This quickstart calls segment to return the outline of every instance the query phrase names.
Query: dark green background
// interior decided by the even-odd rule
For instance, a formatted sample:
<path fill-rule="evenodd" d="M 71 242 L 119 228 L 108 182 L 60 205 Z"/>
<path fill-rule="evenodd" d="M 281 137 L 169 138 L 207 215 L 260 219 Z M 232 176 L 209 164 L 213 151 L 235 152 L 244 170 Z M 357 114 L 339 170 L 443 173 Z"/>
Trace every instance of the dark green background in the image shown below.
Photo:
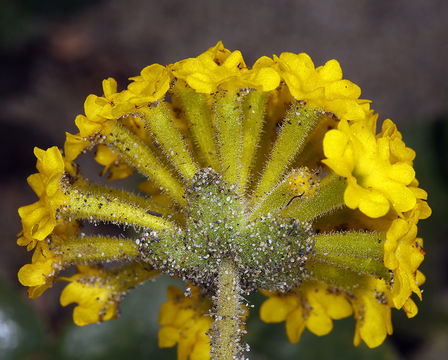
<path fill-rule="evenodd" d="M 448 266 L 446 206 L 448 202 L 448 60 L 448 1 L 370 1 L 364 0 L 326 1 L 235 1 L 167 1 L 121 0 L 108 1 L 68 0 L 62 1 L 0 0 L 0 151 L 0 225 L 2 232 L 0 255 L 0 359 L 175 359 L 175 349 L 161 350 L 157 348 L 157 314 L 159 305 L 164 301 L 167 283 L 177 282 L 166 278 L 147 284 L 131 292 L 124 302 L 120 319 L 103 324 L 78 328 L 71 323 L 71 308 L 64 309 L 57 302 L 63 284 L 58 284 L 38 299 L 30 301 L 16 279 L 18 268 L 31 260 L 29 253 L 15 245 L 16 234 L 21 230 L 16 208 L 36 200 L 24 179 L 34 171 L 33 147 L 62 146 L 66 131 L 75 132 L 73 119 L 82 109 L 83 100 L 90 93 L 100 93 L 102 79 L 112 75 L 125 87 L 127 77 L 137 74 L 144 66 L 155 62 L 165 64 L 200 53 L 221 39 L 229 49 L 241 49 L 249 65 L 259 56 L 286 51 L 309 53 L 318 66 L 334 57 L 340 61 L 346 77 L 363 88 L 363 98 L 371 99 L 381 119 L 390 118 L 398 124 L 406 143 L 417 151 L 415 168 L 422 187 L 428 191 L 433 216 L 419 226 L 419 234 L 424 237 L 427 255 L 422 268 L 427 277 L 419 313 L 415 319 L 406 319 L 403 312 L 393 311 L 394 335 L 376 350 L 352 346 L 354 319 L 337 321 L 331 335 L 319 338 L 306 331 L 298 345 L 289 345 L 283 324 L 267 325 L 258 321 L 258 309 L 262 299 L 256 295 L 249 299 L 255 306 L 247 325 L 251 359 L 443 359 L 448 352 Z M 91 162 L 82 165 L 94 178 L 100 169 Z"/>

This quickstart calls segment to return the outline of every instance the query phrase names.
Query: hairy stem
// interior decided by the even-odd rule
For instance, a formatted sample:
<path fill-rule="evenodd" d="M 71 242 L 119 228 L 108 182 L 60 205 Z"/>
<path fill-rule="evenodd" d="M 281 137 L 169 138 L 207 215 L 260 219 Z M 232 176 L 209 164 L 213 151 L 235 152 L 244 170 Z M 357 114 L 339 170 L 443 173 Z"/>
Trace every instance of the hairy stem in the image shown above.
<path fill-rule="evenodd" d="M 229 259 L 224 259 L 219 267 L 217 297 L 216 295 L 217 312 L 215 320 L 216 333 L 212 343 L 212 351 L 213 359 L 220 360 L 230 360 L 239 358 L 240 346 L 240 328 L 241 308 L 239 302 L 239 279 L 236 267 L 233 261 Z"/>

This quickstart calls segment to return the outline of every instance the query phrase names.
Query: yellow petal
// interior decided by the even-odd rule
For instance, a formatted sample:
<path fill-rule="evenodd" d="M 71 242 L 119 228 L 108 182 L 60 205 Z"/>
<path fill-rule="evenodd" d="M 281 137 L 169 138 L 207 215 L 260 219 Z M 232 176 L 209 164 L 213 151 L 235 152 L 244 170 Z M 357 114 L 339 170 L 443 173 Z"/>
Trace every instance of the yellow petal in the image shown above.
<path fill-rule="evenodd" d="M 43 263 L 41 264 L 27 264 L 21 267 L 18 273 L 18 278 L 21 284 L 25 286 L 38 286 L 42 285 L 46 283 L 47 274 L 51 273 L 53 271 L 51 265 L 52 264 Z"/>
<path fill-rule="evenodd" d="M 167 348 L 175 346 L 178 341 L 179 341 L 180 333 L 180 329 L 170 326 L 163 326 L 160 330 L 159 328 L 158 337 L 158 344 L 160 348 Z"/>
<path fill-rule="evenodd" d="M 107 98 L 111 97 L 111 96 L 117 92 L 117 83 L 115 79 L 110 77 L 108 78 L 103 80 L 102 84 L 104 96 Z"/>
<path fill-rule="evenodd" d="M 329 158 L 338 158 L 343 157 L 348 141 L 348 136 L 341 131 L 333 129 L 326 133 L 323 141 L 323 145 L 324 155 Z"/>
<path fill-rule="evenodd" d="M 330 100 L 341 97 L 345 98 L 356 99 L 361 95 L 361 89 L 355 84 L 348 80 L 340 80 L 331 83 L 325 86 L 325 93 L 326 97 Z"/>
<path fill-rule="evenodd" d="M 158 321 L 160 325 L 164 326 L 173 324 L 177 315 L 178 310 L 178 306 L 172 301 L 168 301 L 164 303 L 163 303 L 160 308 L 158 317 Z"/>
<path fill-rule="evenodd" d="M 328 334 L 332 329 L 333 326 L 332 321 L 323 308 L 320 305 L 319 307 L 315 304 L 310 313 L 309 316 L 306 320 L 306 325 L 309 330 L 316 335 L 320 336 Z"/>
<path fill-rule="evenodd" d="M 405 311 L 408 318 L 411 318 L 417 315 L 418 311 L 418 309 L 414 301 L 413 301 L 409 298 L 408 298 L 403 307 L 404 311 Z"/>
<path fill-rule="evenodd" d="M 326 62 L 325 65 L 316 69 L 322 79 L 323 80 L 328 82 L 332 81 L 336 81 L 342 79 L 342 70 L 338 61 L 334 59 L 333 59 Z"/>
<path fill-rule="evenodd" d="M 369 191 L 363 192 L 363 196 L 359 200 L 359 208 L 361 212 L 372 218 L 377 218 L 385 215 L 388 211 L 390 207 L 389 202 L 384 195 L 377 191 Z"/>
<path fill-rule="evenodd" d="M 64 153 L 67 160 L 71 162 L 71 161 L 75 160 L 84 149 L 88 147 L 89 143 L 86 139 L 82 138 L 79 134 L 75 135 L 66 132 L 66 138 L 64 146 Z"/>
<path fill-rule="evenodd" d="M 267 323 L 276 323 L 284 321 L 297 304 L 294 294 L 290 296 L 278 297 L 277 296 L 271 297 L 264 301 L 260 309 L 260 319 Z"/>
<path fill-rule="evenodd" d="M 296 344 L 299 341 L 305 327 L 305 320 L 303 316 L 303 312 L 300 306 L 293 311 L 289 314 L 286 320 L 286 332 L 289 340 L 292 344 Z"/>

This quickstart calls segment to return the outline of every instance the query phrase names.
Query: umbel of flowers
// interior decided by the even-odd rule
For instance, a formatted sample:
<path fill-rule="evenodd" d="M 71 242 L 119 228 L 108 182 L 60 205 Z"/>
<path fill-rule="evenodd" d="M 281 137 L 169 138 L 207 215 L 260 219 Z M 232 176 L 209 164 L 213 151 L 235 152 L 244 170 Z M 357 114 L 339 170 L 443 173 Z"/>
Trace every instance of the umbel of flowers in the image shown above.
<path fill-rule="evenodd" d="M 423 240 L 417 237 L 417 222 L 431 215 L 426 192 L 419 188 L 413 167 L 414 151 L 406 146 L 394 123 L 387 118 L 380 128 L 369 101 L 360 99 L 361 89 L 344 77 L 336 59 L 316 68 L 308 55 L 288 53 L 259 59 L 249 68 L 239 51 L 229 52 L 220 42 L 201 55 L 166 66 L 155 64 L 145 68 L 120 92 L 114 79 L 104 79 L 102 96 L 88 95 L 84 105 L 85 113 L 74 120 L 80 132 L 67 135 L 63 153 L 56 147 L 35 150 L 38 172 L 27 179 L 40 200 L 19 209 L 23 230 L 17 243 L 34 251 L 31 263 L 21 267 L 18 276 L 32 298 L 39 296 L 57 280 L 69 282 L 61 295 L 61 305 L 76 304 L 73 315 L 75 324 L 84 325 L 116 318 L 119 302 L 128 290 L 162 273 L 186 281 L 185 291 L 170 286 L 159 316 L 159 343 L 161 347 L 178 346 L 178 359 L 230 359 L 242 357 L 247 307 L 241 296 L 260 290 L 266 297 L 258 313 L 266 323 L 285 322 L 287 336 L 292 343 L 298 342 L 305 328 L 317 335 L 330 333 L 334 320 L 353 315 L 356 320 L 354 345 L 363 341 L 370 347 L 379 346 L 392 331 L 391 308 L 403 309 L 410 318 L 418 313 L 412 295 L 422 298 L 419 286 L 426 280 L 418 269 L 424 257 Z M 131 192 L 89 182 L 74 163 L 79 155 L 91 150 L 112 181 L 139 173 L 147 179 Z M 80 228 L 86 223 L 106 222 L 135 229 L 131 238 L 81 233 Z M 63 277 L 66 269 L 76 265 L 76 274 Z"/>

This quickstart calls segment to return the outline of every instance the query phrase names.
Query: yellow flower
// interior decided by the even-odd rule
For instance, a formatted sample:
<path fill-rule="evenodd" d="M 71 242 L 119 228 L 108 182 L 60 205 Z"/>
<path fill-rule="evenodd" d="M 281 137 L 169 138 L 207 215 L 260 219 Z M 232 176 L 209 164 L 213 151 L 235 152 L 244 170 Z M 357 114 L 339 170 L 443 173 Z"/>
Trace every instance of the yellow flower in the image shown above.
<path fill-rule="evenodd" d="M 52 240 L 40 241 L 37 245 L 32 258 L 32 263 L 22 266 L 18 273 L 18 278 L 21 284 L 29 287 L 28 292 L 29 297 L 34 298 L 38 297 L 47 289 L 52 286 L 55 276 L 64 266 L 62 260 L 62 255 L 59 250 L 59 246 L 61 242 L 61 238 L 54 237 Z"/>
<path fill-rule="evenodd" d="M 168 287 L 167 294 L 168 300 L 164 303 L 160 309 L 158 321 L 162 327 L 159 331 L 159 346 L 163 348 L 172 347 L 178 344 L 178 360 L 198 360 L 209 359 L 210 353 L 210 340 L 206 333 L 210 331 L 212 320 L 208 312 L 211 306 L 211 302 L 207 299 L 202 297 L 198 288 L 190 285 L 191 296 L 187 296 L 180 290 L 173 286 Z"/>
<path fill-rule="evenodd" d="M 219 89 L 232 90 L 243 88 L 253 88 L 268 91 L 276 89 L 280 82 L 280 77 L 275 70 L 261 62 L 256 63 L 250 71 L 246 65 L 240 51 L 231 52 L 223 47 L 222 42 L 218 42 L 217 45 L 209 49 L 204 53 L 195 58 L 191 58 L 183 60 L 171 66 L 171 70 L 176 78 L 184 80 L 193 89 L 200 93 L 205 93 L 210 94 L 215 92 Z"/>
<path fill-rule="evenodd" d="M 260 318 L 267 323 L 285 322 L 288 339 L 294 344 L 298 342 L 305 328 L 319 336 L 327 334 L 332 330 L 332 320 L 341 319 L 354 313 L 357 322 L 354 340 L 354 345 L 359 345 L 362 338 L 369 347 L 375 347 L 381 344 L 387 335 L 392 333 L 392 329 L 390 317 L 390 306 L 387 302 L 387 289 L 384 281 L 372 279 L 369 284 L 370 288 L 356 291 L 349 296 L 338 290 L 316 282 L 306 282 L 292 294 L 265 294 L 270 297 L 263 303 L 260 309 Z"/>
<path fill-rule="evenodd" d="M 355 291 L 355 298 L 352 302 L 354 310 L 355 317 L 357 321 L 355 330 L 354 343 L 355 346 L 359 345 L 362 339 L 370 348 L 380 346 L 388 334 L 392 334 L 391 313 L 391 308 L 389 303 L 386 285 L 383 280 L 377 280 L 373 279 L 370 284 L 370 289 L 362 291 L 363 290 Z"/>
<path fill-rule="evenodd" d="M 358 208 L 369 217 L 376 218 L 385 215 L 391 208 L 400 213 L 409 211 L 415 207 L 417 198 L 410 186 L 415 177 L 415 172 L 410 163 L 407 148 L 393 146 L 395 155 L 391 156 L 390 143 L 397 144 L 395 140 L 384 133 L 378 138 L 367 121 L 360 121 L 353 124 L 341 123 L 338 129 L 331 130 L 326 133 L 323 143 L 324 154 L 326 158 L 322 161 L 336 173 L 347 178 L 348 185 L 344 195 L 345 203 L 349 208 L 354 209 Z"/>
<path fill-rule="evenodd" d="M 416 238 L 417 234 L 417 227 L 415 223 L 407 221 L 403 219 L 395 219 L 392 223 L 387 233 L 387 240 L 385 244 L 385 256 L 384 260 L 386 267 L 394 271 L 393 280 L 393 284 L 391 293 L 394 306 L 399 309 L 403 307 L 413 292 L 421 298 L 421 294 L 419 286 L 424 280 L 423 275 L 417 270 L 424 258 L 423 241 L 421 238 Z"/>
<path fill-rule="evenodd" d="M 64 204 L 65 197 L 60 187 L 60 183 L 64 170 L 64 161 L 57 147 L 52 147 L 45 151 L 36 147 L 33 152 L 37 158 L 36 168 L 40 171 L 29 176 L 27 180 L 30 186 L 40 199 L 32 204 L 19 208 L 19 214 L 22 220 L 23 229 L 22 236 L 19 240 L 18 245 L 27 246 L 29 250 L 33 249 L 36 245 L 38 241 L 44 240 L 53 230 L 56 224 L 56 209 Z"/>
<path fill-rule="evenodd" d="M 278 65 L 278 70 L 282 78 L 286 83 L 291 94 L 294 98 L 308 102 L 312 105 L 325 110 L 336 115 L 339 119 L 355 121 L 363 119 L 369 110 L 369 102 L 364 100 L 360 100 L 361 90 L 357 85 L 348 80 L 342 78 L 342 71 L 339 63 L 335 60 L 330 60 L 323 66 L 316 68 L 308 55 L 304 53 L 296 54 L 285 52 L 278 57 L 274 56 L 274 62 Z"/>
<path fill-rule="evenodd" d="M 388 144 L 389 149 L 390 153 L 390 159 L 391 163 L 403 162 L 408 164 L 412 166 L 415 155 L 415 151 L 410 148 L 406 147 L 405 143 L 402 140 L 402 134 L 398 131 L 396 125 L 389 119 L 385 119 L 382 125 L 382 130 L 377 136 L 378 139 L 384 138 Z"/>
<path fill-rule="evenodd" d="M 59 278 L 70 282 L 61 293 L 60 302 L 62 306 L 66 306 L 72 303 L 78 303 L 74 309 L 73 316 L 74 323 L 80 326 L 101 322 L 116 318 L 118 315 L 119 302 L 129 289 L 135 287 L 140 283 L 156 276 L 160 272 L 153 270 L 147 269 L 139 264 L 126 266 L 112 270 L 105 270 L 94 266 L 84 265 L 78 265 L 76 274 L 70 277 Z"/>
<path fill-rule="evenodd" d="M 104 96 L 100 97 L 92 94 L 87 97 L 84 104 L 85 115 L 78 115 L 75 120 L 75 122 L 79 130 L 79 135 L 83 138 L 89 137 L 98 134 L 105 133 L 108 129 L 111 119 L 116 119 L 136 108 L 128 101 L 131 94 L 125 91 L 121 92 L 117 92 L 117 82 L 112 78 L 103 80 L 103 90 Z"/>
<path fill-rule="evenodd" d="M 294 344 L 298 342 L 305 327 L 313 333 L 319 336 L 327 334 L 331 331 L 333 326 L 332 319 L 341 319 L 352 314 L 352 308 L 344 293 L 320 283 L 314 282 L 305 282 L 295 292 L 288 294 L 275 294 L 265 293 L 270 297 L 262 305 L 260 309 L 260 319 L 268 323 L 274 323 L 286 321 L 286 330 L 289 341 Z"/>
<path fill-rule="evenodd" d="M 144 68 L 141 72 L 141 76 L 132 77 L 130 78 L 133 82 L 128 85 L 129 94 L 128 94 L 130 103 L 141 106 L 154 102 L 164 97 L 170 86 L 171 76 L 169 71 L 163 66 L 158 64 L 154 64 Z"/>
<path fill-rule="evenodd" d="M 133 106 L 128 101 L 129 95 L 126 91 L 122 92 L 117 92 L 117 84 L 116 80 L 112 78 L 103 80 L 103 96 L 99 97 L 94 95 L 89 95 L 86 100 L 85 111 L 86 116 L 92 121 L 99 121 L 103 117 L 107 119 L 116 119 L 132 110 Z"/>
<path fill-rule="evenodd" d="M 21 284 L 28 287 L 28 294 L 30 298 L 38 298 L 47 289 L 52 286 L 55 275 L 61 270 L 69 266 L 69 262 L 67 258 L 64 259 L 64 254 L 61 248 L 61 244 L 69 238 L 78 235 L 79 231 L 79 224 L 75 221 L 66 222 L 62 219 L 58 219 L 50 240 L 48 237 L 45 241 L 39 241 L 34 251 L 32 258 L 32 263 L 24 265 L 19 271 L 18 277 Z M 23 236 L 18 242 L 24 239 Z"/>
<path fill-rule="evenodd" d="M 75 302 L 78 303 L 73 312 L 73 320 L 76 325 L 80 326 L 109 320 L 117 317 L 119 296 L 120 294 L 109 288 L 103 284 L 100 284 L 95 269 L 91 269 L 87 266 L 77 268 L 82 272 L 66 279 L 72 282 L 65 287 L 61 294 L 60 302 L 63 307 Z"/>

